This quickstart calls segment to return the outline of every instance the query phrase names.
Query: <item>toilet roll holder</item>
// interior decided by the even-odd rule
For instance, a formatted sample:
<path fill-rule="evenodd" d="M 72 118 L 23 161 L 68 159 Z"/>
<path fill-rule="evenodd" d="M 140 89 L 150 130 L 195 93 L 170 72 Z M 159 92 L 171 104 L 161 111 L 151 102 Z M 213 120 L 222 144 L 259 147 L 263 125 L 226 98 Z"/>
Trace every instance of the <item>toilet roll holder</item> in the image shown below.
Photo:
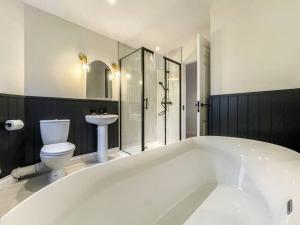
<path fill-rule="evenodd" d="M 4 127 L 5 126 L 11 127 L 13 125 L 10 123 L 4 122 L 2 123 Z"/>
<path fill-rule="evenodd" d="M 0 126 L 4 126 L 5 127 L 6 126 L 11 127 L 12 125 L 12 124 L 7 122 L 7 121 L 3 122 L 0 122 Z"/>
<path fill-rule="evenodd" d="M 20 120 L 22 124 L 21 125 L 21 126 L 15 129 L 11 129 L 13 125 L 13 121 L 15 120 L 8 120 L 4 122 L 0 122 L 0 125 L 3 126 L 4 126 L 4 128 L 8 131 L 18 130 L 23 128 L 24 126 L 24 124 L 22 120 Z"/>

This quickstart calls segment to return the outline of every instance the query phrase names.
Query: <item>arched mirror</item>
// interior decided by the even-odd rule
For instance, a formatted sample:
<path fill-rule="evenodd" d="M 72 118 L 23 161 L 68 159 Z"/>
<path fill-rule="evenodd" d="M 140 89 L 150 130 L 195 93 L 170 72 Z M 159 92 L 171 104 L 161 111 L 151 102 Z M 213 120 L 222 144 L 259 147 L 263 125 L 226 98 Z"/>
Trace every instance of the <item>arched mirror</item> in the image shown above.
<path fill-rule="evenodd" d="M 87 72 L 86 79 L 86 98 L 90 99 L 107 98 L 112 98 L 112 74 L 110 69 L 104 62 L 100 61 L 93 61 L 93 62 L 89 64 L 89 71 Z"/>

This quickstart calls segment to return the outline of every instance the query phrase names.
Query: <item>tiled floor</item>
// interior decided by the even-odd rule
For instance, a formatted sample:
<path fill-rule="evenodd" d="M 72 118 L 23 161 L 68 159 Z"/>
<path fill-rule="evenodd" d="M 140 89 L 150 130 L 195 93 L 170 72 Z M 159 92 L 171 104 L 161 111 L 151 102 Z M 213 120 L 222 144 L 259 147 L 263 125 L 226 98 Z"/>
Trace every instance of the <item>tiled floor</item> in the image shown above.
<path fill-rule="evenodd" d="M 47 174 L 44 174 L 37 176 L 26 179 L 21 180 L 17 182 L 13 182 L 8 184 L 0 183 L 0 218 L 11 209 L 27 198 L 31 195 L 44 187 L 48 184 L 47 178 Z M 82 162 L 73 165 L 67 166 L 65 170 L 67 174 L 70 174 L 81 169 L 94 165 L 95 165 L 95 162 Z M 128 154 L 118 150 L 109 150 L 109 160 L 112 160 L 128 156 Z"/>

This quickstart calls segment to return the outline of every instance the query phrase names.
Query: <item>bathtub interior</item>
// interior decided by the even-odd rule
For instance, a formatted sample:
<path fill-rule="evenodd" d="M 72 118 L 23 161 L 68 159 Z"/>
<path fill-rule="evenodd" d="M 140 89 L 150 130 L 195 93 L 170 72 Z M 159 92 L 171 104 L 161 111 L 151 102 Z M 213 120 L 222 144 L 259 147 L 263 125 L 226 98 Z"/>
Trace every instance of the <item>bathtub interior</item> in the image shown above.
<path fill-rule="evenodd" d="M 217 154 L 212 157 L 215 161 L 215 171 L 218 173 L 217 180 L 218 185 L 224 185 L 235 188 L 252 197 L 259 200 L 262 205 L 267 209 L 268 216 L 273 221 L 268 224 L 284 225 L 291 224 L 297 224 L 300 219 L 300 215 L 296 209 L 300 208 L 300 158 L 299 154 L 289 149 L 271 144 L 243 139 L 235 138 L 210 137 L 208 138 L 198 138 L 194 139 L 200 149 L 208 149 L 212 154 Z M 292 199 L 294 211 L 291 215 L 287 215 L 287 202 Z M 218 160 L 227 159 L 225 164 Z M 230 175 L 230 180 L 228 180 L 228 172 Z M 251 218 L 250 215 L 244 218 Z M 251 222 L 248 224 L 256 224 Z M 233 164 L 230 166 L 227 164 Z"/>
<path fill-rule="evenodd" d="M 14 225 L 21 224 L 40 225 L 41 221 L 45 225 L 75 225 L 80 224 L 93 225 L 97 223 L 108 225 L 139 225 L 143 224 L 152 225 L 164 225 L 168 224 L 177 225 L 185 225 L 208 224 L 212 225 L 227 224 L 255 224 L 294 225 L 293 221 L 300 218 L 296 212 L 287 217 L 286 210 L 286 201 L 292 197 L 295 209 L 299 204 L 299 189 L 299 174 L 290 172 L 287 176 L 287 171 L 299 171 L 299 156 L 289 152 L 280 157 L 280 150 L 274 156 L 272 146 L 264 147 L 263 155 L 256 155 L 259 148 L 258 142 L 249 143 L 239 139 L 210 138 L 196 138 L 172 145 L 102 165 L 98 165 L 73 174 L 45 188 L 25 201 L 2 218 L 2 225 Z"/>

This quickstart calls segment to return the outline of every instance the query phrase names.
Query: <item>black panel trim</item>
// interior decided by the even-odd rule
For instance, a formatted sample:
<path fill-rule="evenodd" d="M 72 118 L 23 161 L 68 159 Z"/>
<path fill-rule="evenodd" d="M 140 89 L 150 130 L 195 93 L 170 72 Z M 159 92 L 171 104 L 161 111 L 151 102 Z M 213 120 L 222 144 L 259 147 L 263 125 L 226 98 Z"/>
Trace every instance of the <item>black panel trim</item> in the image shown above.
<path fill-rule="evenodd" d="M 211 106 L 209 109 L 209 135 L 238 137 L 252 139 L 276 144 L 287 147 L 300 152 L 300 141 L 299 137 L 300 129 L 300 88 L 295 89 L 290 89 L 270 91 L 216 95 L 211 96 L 209 100 Z"/>

